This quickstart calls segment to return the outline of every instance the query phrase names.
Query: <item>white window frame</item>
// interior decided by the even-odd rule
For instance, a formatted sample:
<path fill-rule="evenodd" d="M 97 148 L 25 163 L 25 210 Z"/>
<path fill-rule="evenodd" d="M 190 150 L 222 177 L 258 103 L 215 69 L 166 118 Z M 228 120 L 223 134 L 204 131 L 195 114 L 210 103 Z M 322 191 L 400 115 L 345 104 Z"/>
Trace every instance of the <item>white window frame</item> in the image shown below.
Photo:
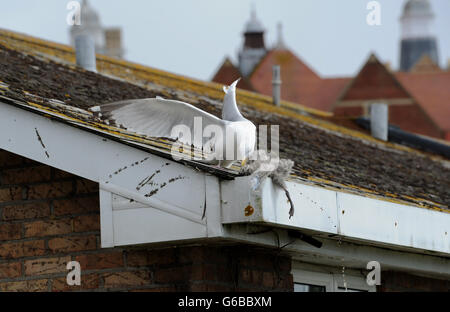
<path fill-rule="evenodd" d="M 344 275 L 338 272 L 342 269 L 335 267 L 319 266 L 315 265 L 303 264 L 294 261 L 292 271 L 294 283 L 312 285 L 325 287 L 325 292 L 346 292 L 344 284 L 344 278 L 347 287 L 347 291 L 357 290 L 361 291 L 376 292 L 376 286 L 369 286 L 366 281 L 365 277 L 357 274 L 349 270 L 344 272 Z"/>

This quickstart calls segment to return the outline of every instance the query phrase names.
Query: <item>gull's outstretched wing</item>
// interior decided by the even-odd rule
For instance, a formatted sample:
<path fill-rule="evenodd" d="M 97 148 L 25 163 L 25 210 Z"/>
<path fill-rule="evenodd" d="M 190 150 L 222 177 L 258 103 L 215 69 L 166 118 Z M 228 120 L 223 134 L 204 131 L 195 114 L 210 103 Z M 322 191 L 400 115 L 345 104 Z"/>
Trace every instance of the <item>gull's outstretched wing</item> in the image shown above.
<path fill-rule="evenodd" d="M 220 119 L 215 116 L 197 108 L 190 104 L 184 102 L 159 98 L 150 98 L 148 99 L 127 100 L 103 105 L 91 108 L 91 111 L 101 113 L 102 119 L 106 119 L 110 121 L 114 121 L 117 126 L 121 125 L 128 130 L 151 137 L 160 137 L 176 139 L 185 144 L 193 144 L 194 136 L 194 123 L 195 117 L 201 117 L 201 127 L 197 124 L 196 129 L 202 131 L 206 126 L 211 125 L 218 126 L 223 132 L 229 122 Z M 173 132 L 174 127 L 178 125 L 185 125 L 191 131 L 191 138 L 184 138 Z M 203 144 L 209 139 L 204 137 L 201 144 Z"/>

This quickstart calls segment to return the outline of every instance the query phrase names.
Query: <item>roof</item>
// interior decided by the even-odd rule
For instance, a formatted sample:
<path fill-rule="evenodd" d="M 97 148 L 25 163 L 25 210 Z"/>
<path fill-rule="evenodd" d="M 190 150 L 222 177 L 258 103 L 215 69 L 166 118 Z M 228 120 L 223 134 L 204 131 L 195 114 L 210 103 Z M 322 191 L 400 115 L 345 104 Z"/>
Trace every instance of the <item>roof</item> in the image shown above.
<path fill-rule="evenodd" d="M 410 95 L 392 73 L 372 54 L 357 75 L 346 88 L 339 99 L 339 101 L 360 101 L 376 99 L 410 99 Z"/>
<path fill-rule="evenodd" d="M 372 54 L 369 59 L 354 79 L 347 85 L 339 98 L 339 102 L 348 101 L 361 101 L 378 99 L 389 100 L 405 100 L 417 103 L 436 126 L 443 131 L 450 131 L 450 87 L 450 72 L 439 70 L 424 70 L 413 72 L 391 72 Z M 426 56 L 419 61 L 418 65 L 423 67 L 425 63 L 429 64 Z"/>
<path fill-rule="evenodd" d="M 159 96 L 188 102 L 217 116 L 220 112 L 223 95 L 221 89 L 222 85 L 194 80 L 135 64 L 102 56 L 97 57 L 99 74 L 84 71 L 74 66 L 74 51 L 69 47 L 5 31 L 0 31 L 0 102 L 18 106 L 72 125 L 110 137 L 118 141 L 145 149 L 151 152 L 169 155 L 170 144 L 167 140 L 143 137 L 126 130 L 103 124 L 90 113 L 87 108 L 116 100 Z M 450 200 L 450 166 L 448 161 L 405 147 L 377 140 L 369 136 L 321 120 L 312 111 L 304 110 L 296 112 L 282 107 L 276 107 L 271 104 L 271 98 L 238 89 L 237 101 L 244 116 L 257 124 L 269 124 L 280 125 L 280 156 L 296 161 L 292 178 L 301 182 L 390 201 L 409 203 L 418 206 L 448 211 Z"/>
<path fill-rule="evenodd" d="M 310 103 L 317 109 L 325 111 L 332 111 L 332 105 L 336 102 L 343 91 L 346 87 L 353 79 L 343 77 L 341 78 L 324 78 L 321 82 L 317 91 L 316 90 L 315 99 Z"/>
<path fill-rule="evenodd" d="M 301 105 L 325 112 L 329 112 L 346 85 L 351 81 L 351 78 L 342 77 L 336 78 L 321 78 L 305 63 L 300 59 L 286 47 L 281 38 L 276 48 L 268 52 L 256 67 L 249 78 L 240 83 L 239 88 L 259 92 L 268 96 L 272 96 L 272 65 L 278 65 L 281 67 L 282 93 L 281 97 L 285 100 L 297 103 L 297 105 L 291 105 L 291 108 L 295 110 Z M 227 58 L 216 73 L 212 80 L 218 83 L 229 84 L 233 81 L 242 76 L 236 66 Z M 329 113 L 327 116 L 332 117 Z"/>
<path fill-rule="evenodd" d="M 255 90 L 269 96 L 272 96 L 272 67 L 279 64 L 281 71 L 281 77 L 282 83 L 281 94 L 281 98 L 292 102 L 309 104 L 316 96 L 317 89 L 321 83 L 321 78 L 307 65 L 288 49 L 273 49 L 267 53 L 265 57 L 261 61 L 255 68 L 249 78 Z"/>
<path fill-rule="evenodd" d="M 424 54 L 416 63 L 411 69 L 410 72 L 414 73 L 435 72 L 439 72 L 443 70 L 433 61 L 433 60 L 428 54 Z"/>
<path fill-rule="evenodd" d="M 248 79 L 243 76 L 238 68 L 233 64 L 229 58 L 226 58 L 222 64 L 217 71 L 212 80 L 214 82 L 226 85 L 230 85 L 234 81 L 240 78 L 243 79 L 238 83 L 238 88 L 246 90 L 253 91 L 254 90 L 251 84 Z"/>
<path fill-rule="evenodd" d="M 440 71 L 442 72 L 410 73 L 406 73 L 400 72 L 395 74 L 396 77 L 405 88 L 432 119 L 439 128 L 445 131 L 450 131 L 450 72 Z"/>

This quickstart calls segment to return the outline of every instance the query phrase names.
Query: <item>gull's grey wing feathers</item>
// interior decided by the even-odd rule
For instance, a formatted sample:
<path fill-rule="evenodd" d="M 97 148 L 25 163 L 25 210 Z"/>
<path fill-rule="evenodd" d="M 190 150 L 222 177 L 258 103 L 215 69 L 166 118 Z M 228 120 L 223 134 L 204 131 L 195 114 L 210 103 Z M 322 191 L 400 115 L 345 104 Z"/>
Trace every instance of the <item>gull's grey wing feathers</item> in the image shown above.
<path fill-rule="evenodd" d="M 150 98 L 144 99 L 128 100 L 102 105 L 91 109 L 92 111 L 101 112 L 102 118 L 114 121 L 117 125 L 121 125 L 131 131 L 151 137 L 160 137 L 178 139 L 184 143 L 190 144 L 193 143 L 173 135 L 172 130 L 175 125 L 186 125 L 191 131 L 192 141 L 194 134 L 194 117 L 202 117 L 202 130 L 209 125 L 214 125 L 219 126 L 223 131 L 229 122 L 220 119 L 213 115 L 199 109 L 190 104 L 184 102 L 159 98 Z M 209 138 L 204 138 L 203 143 Z"/>

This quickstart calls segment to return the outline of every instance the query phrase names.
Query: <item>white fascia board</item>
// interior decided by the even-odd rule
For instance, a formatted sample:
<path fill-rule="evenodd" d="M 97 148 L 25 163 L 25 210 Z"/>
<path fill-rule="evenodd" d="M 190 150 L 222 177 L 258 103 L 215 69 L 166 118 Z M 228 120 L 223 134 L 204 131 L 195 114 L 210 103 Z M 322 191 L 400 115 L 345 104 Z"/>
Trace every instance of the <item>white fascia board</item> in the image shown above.
<path fill-rule="evenodd" d="M 205 208 L 206 198 L 206 174 L 184 165 L 103 137 L 51 119 L 11 105 L 0 102 L 0 148 L 27 158 L 96 182 L 100 184 L 101 231 L 102 247 L 203 238 L 208 236 Z"/>
<path fill-rule="evenodd" d="M 335 235 L 343 238 L 386 247 L 405 248 L 419 252 L 430 251 L 446 256 L 450 256 L 450 213 L 376 199 L 304 184 L 296 182 L 287 182 L 288 189 L 295 206 L 295 212 L 293 218 L 289 219 L 289 204 L 283 190 L 272 184 L 271 179 L 266 179 L 259 190 L 253 191 L 251 187 L 250 177 L 243 177 L 235 180 L 222 182 L 222 211 L 224 224 L 243 223 L 251 223 L 264 224 L 284 228 L 313 231 L 322 235 Z M 250 216 L 245 210 L 249 205 L 253 212 Z"/>

